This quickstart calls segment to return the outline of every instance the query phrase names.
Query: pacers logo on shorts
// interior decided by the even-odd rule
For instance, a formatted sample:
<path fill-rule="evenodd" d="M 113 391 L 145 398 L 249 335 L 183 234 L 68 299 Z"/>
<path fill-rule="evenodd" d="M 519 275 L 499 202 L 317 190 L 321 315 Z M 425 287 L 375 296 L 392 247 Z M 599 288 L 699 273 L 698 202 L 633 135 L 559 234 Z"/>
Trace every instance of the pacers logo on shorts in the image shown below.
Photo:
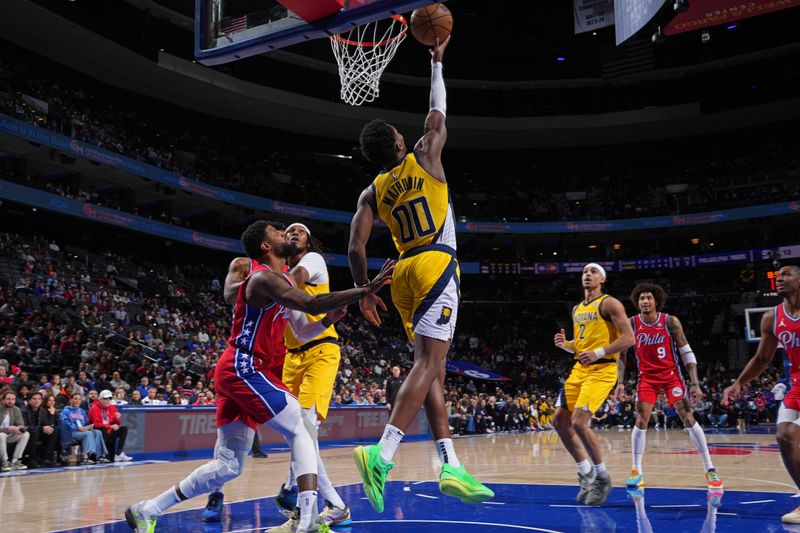
<path fill-rule="evenodd" d="M 678 398 L 682 396 L 683 394 L 683 389 L 677 386 L 672 389 L 672 393 L 673 397 Z"/>
<path fill-rule="evenodd" d="M 439 319 L 437 320 L 437 324 L 442 325 L 449 323 L 452 313 L 452 309 L 448 307 L 443 307 Z"/>

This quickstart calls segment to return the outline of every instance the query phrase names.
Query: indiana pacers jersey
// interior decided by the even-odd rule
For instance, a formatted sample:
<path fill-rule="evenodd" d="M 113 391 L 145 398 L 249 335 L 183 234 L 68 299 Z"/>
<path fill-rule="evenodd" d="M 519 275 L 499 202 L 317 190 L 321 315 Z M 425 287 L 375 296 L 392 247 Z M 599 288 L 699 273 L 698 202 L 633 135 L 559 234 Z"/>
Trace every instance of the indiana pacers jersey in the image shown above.
<path fill-rule="evenodd" d="M 454 217 L 447 184 L 440 181 L 429 174 L 418 162 L 414 153 L 408 153 L 400 164 L 388 171 L 378 175 L 372 185 L 376 200 L 379 217 L 389 228 L 397 249 L 401 254 L 417 247 L 433 244 L 441 244 L 456 249 Z"/>
<path fill-rule="evenodd" d="M 603 295 L 587 303 L 582 302 L 577 305 L 573 312 L 574 334 L 574 347 L 576 356 L 581 353 L 607 346 L 619 337 L 619 333 L 613 323 L 604 319 L 600 313 L 600 305 L 609 295 Z M 618 354 L 607 354 L 603 359 L 617 358 Z"/>
<path fill-rule="evenodd" d="M 320 254 L 313 252 L 309 252 L 299 261 L 298 266 L 303 266 L 309 274 L 308 279 L 303 287 L 298 287 L 311 296 L 315 296 L 321 294 L 326 294 L 330 292 L 328 271 L 324 259 Z M 287 349 L 292 350 L 299 348 L 301 344 L 297 339 L 291 328 L 287 328 L 285 334 L 285 343 Z M 338 335 L 334 326 L 332 325 L 321 334 L 310 341 L 309 343 L 318 341 L 324 339 L 338 339 Z M 313 315 L 307 314 L 307 318 L 308 322 L 315 322 L 322 319 L 326 315 Z"/>

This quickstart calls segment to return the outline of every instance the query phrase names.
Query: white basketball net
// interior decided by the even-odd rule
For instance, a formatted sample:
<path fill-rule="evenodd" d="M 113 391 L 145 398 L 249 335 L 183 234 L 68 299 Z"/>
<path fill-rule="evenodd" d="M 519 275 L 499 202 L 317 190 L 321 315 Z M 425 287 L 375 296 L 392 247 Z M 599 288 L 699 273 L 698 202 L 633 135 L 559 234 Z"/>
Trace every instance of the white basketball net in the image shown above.
<path fill-rule="evenodd" d="M 330 38 L 332 49 L 337 61 L 341 84 L 340 98 L 349 105 L 358 106 L 365 102 L 373 102 L 379 95 L 379 86 L 381 75 L 392 58 L 401 42 L 405 39 L 408 27 L 404 17 L 395 14 L 390 19 L 374 21 Z"/>

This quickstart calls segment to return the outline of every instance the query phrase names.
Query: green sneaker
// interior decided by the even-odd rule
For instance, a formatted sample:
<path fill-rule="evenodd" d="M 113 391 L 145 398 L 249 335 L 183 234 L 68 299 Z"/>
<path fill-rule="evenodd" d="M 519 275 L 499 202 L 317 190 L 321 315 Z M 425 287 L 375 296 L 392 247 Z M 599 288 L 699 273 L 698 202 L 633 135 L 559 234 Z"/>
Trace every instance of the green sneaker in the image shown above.
<path fill-rule="evenodd" d="M 142 510 L 144 502 L 139 502 L 126 509 L 124 515 L 127 523 L 134 533 L 154 533 L 158 516 L 146 515 Z"/>
<path fill-rule="evenodd" d="M 463 503 L 474 504 L 489 500 L 494 497 L 494 492 L 490 489 L 473 478 L 466 470 L 462 464 L 458 467 L 454 467 L 448 464 L 443 464 L 440 474 L 439 488 L 441 492 L 447 495 L 460 498 Z"/>
<path fill-rule="evenodd" d="M 395 466 L 393 461 L 388 463 L 381 457 L 380 453 L 381 449 L 379 444 L 374 445 L 356 447 L 353 452 L 353 458 L 361 476 L 365 493 L 369 501 L 375 510 L 379 513 L 383 512 L 384 508 L 383 496 L 386 479 L 388 472 Z"/>

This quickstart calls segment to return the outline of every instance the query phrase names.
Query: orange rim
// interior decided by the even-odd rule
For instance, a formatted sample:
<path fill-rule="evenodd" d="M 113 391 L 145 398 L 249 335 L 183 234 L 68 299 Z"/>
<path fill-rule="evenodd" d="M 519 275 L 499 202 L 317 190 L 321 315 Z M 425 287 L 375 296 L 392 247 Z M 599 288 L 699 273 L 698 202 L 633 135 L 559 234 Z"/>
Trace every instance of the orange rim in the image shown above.
<path fill-rule="evenodd" d="M 329 38 L 338 42 L 352 46 L 371 47 L 379 47 L 388 45 L 403 37 L 407 32 L 408 28 L 408 24 L 405 18 L 401 14 L 391 15 L 391 18 L 401 23 L 402 28 L 399 34 L 389 39 L 378 42 L 365 42 L 355 41 L 341 37 L 341 35 L 334 35 Z M 348 34 L 353 31 L 349 29 Z"/>

